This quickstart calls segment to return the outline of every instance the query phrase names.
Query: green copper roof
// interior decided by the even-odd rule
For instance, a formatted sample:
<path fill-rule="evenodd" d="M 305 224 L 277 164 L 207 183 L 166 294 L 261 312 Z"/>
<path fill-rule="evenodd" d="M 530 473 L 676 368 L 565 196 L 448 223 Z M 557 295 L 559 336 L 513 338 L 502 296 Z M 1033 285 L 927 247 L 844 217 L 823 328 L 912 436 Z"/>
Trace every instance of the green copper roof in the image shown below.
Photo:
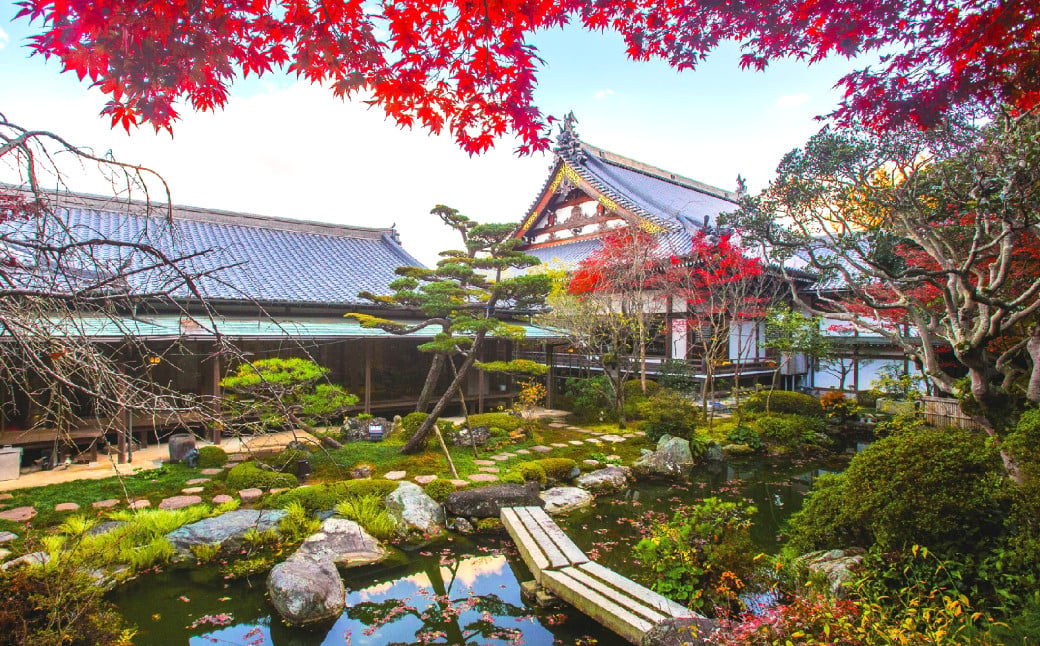
<path fill-rule="evenodd" d="M 355 320 L 339 317 L 300 317 L 289 319 L 250 318 L 242 317 L 222 317 L 211 320 L 200 316 L 193 320 L 175 314 L 116 318 L 87 316 L 53 321 L 55 336 L 82 336 L 100 340 L 125 338 L 131 336 L 154 338 L 211 338 L 215 329 L 222 335 L 234 339 L 255 339 L 299 337 L 304 338 L 391 338 L 398 336 L 376 328 L 364 328 Z M 551 330 L 528 324 L 521 324 L 528 339 L 558 338 L 562 335 Z M 408 336 L 414 338 L 430 338 L 438 331 L 438 327 L 430 327 Z"/>

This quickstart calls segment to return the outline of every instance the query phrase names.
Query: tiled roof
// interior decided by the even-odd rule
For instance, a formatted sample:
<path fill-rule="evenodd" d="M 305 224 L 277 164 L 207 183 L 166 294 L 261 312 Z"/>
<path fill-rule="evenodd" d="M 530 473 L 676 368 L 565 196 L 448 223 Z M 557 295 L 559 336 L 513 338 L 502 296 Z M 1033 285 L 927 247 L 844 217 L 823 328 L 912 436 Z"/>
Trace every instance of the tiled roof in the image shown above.
<path fill-rule="evenodd" d="M 703 226 L 706 217 L 710 226 L 715 226 L 718 214 L 736 210 L 736 195 L 620 156 L 583 143 L 580 154 L 573 150 L 561 151 L 561 156 L 580 176 L 605 195 L 633 213 L 658 224 L 671 231 L 681 228 L 689 230 Z"/>
<path fill-rule="evenodd" d="M 171 226 L 165 207 L 148 209 L 143 203 L 122 201 L 92 196 L 63 194 L 56 196 L 60 207 L 55 210 L 56 218 L 65 222 L 71 236 L 81 240 L 99 237 L 122 242 L 149 242 L 173 258 L 200 254 L 183 265 L 198 273 L 210 273 L 199 281 L 200 292 L 209 299 L 230 300 L 250 300 L 271 304 L 347 305 L 361 302 L 357 295 L 361 291 L 385 293 L 398 265 L 422 265 L 397 242 L 393 229 L 376 229 L 260 216 L 188 207 L 173 207 Z M 151 272 L 129 276 L 130 291 L 145 293 L 171 278 L 168 272 Z M 120 262 L 120 251 L 107 247 L 107 265 Z M 187 290 L 181 286 L 172 294 L 176 298 L 189 298 Z"/>

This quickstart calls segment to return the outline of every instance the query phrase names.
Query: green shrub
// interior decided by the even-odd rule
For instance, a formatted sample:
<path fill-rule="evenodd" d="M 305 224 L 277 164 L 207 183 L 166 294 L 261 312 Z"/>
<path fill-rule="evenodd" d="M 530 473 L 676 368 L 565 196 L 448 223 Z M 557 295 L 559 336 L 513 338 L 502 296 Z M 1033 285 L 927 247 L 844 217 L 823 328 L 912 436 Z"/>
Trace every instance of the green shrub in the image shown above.
<path fill-rule="evenodd" d="M 291 502 L 284 507 L 287 513 L 279 523 L 279 531 L 284 538 L 291 543 L 299 541 L 317 532 L 321 526 L 321 522 L 315 518 L 298 502 Z"/>
<path fill-rule="evenodd" d="M 625 410 L 626 418 L 631 419 L 641 419 L 644 415 L 644 411 L 643 404 L 649 399 L 653 397 L 661 391 L 661 386 L 656 382 L 651 380 L 647 380 L 646 385 L 646 391 L 644 392 L 642 386 L 642 382 L 638 379 L 632 379 L 625 382 L 623 387 L 625 398 Z"/>
<path fill-rule="evenodd" d="M 198 465 L 201 468 L 218 468 L 223 466 L 228 460 L 227 453 L 221 448 L 217 446 L 203 446 L 199 448 Z"/>
<path fill-rule="evenodd" d="M 772 414 L 756 418 L 753 424 L 761 436 L 765 437 L 792 448 L 796 448 L 802 445 L 816 443 L 816 434 L 824 431 L 826 427 L 825 421 L 820 418 L 789 414 Z"/>
<path fill-rule="evenodd" d="M 522 485 L 526 482 L 521 474 L 517 471 L 512 471 L 512 470 L 500 476 L 500 482 L 511 484 L 518 484 Z"/>
<path fill-rule="evenodd" d="M 367 494 L 360 496 L 349 496 L 336 506 L 336 511 L 345 518 L 355 521 L 374 537 L 381 540 L 386 540 L 392 537 L 397 529 L 397 524 L 387 510 L 384 496 Z"/>
<path fill-rule="evenodd" d="M 723 501 L 717 498 L 707 498 L 695 506 L 679 508 L 668 523 L 655 523 L 646 537 L 636 544 L 633 554 L 649 570 L 648 583 L 653 590 L 696 611 L 710 612 L 716 609 L 737 610 L 744 608 L 739 594 L 752 583 L 756 574 L 756 549 L 750 537 L 751 517 L 757 510 L 740 502 Z"/>
<path fill-rule="evenodd" d="M 280 471 L 290 472 L 294 472 L 297 464 L 299 460 L 303 459 L 312 460 L 312 454 L 307 451 L 298 449 L 288 448 L 263 457 L 259 461 Z"/>
<path fill-rule="evenodd" d="M 613 416 L 614 399 L 613 392 L 609 379 L 604 374 L 596 377 L 572 379 L 568 380 L 565 389 L 566 396 L 570 398 L 573 413 L 580 418 L 586 420 L 598 420 L 602 415 L 605 419 Z"/>
<path fill-rule="evenodd" d="M 764 444 L 758 432 L 749 426 L 738 424 L 734 429 L 727 433 L 726 438 L 727 442 L 733 444 L 741 444 L 746 445 L 755 451 L 760 451 L 764 449 Z"/>
<path fill-rule="evenodd" d="M 644 429 L 648 439 L 656 442 L 660 437 L 666 434 L 687 439 L 692 436 L 698 423 L 702 420 L 703 416 L 698 406 L 684 396 L 669 390 L 661 390 L 657 394 L 645 400 L 640 405 L 641 416 L 648 421 Z"/>
<path fill-rule="evenodd" d="M 384 497 L 398 487 L 396 482 L 385 480 L 348 480 L 332 483 L 306 486 L 279 493 L 269 499 L 265 505 L 269 508 L 283 508 L 292 503 L 299 503 L 310 513 L 321 512 L 331 510 L 341 501 L 350 496 L 360 496 L 371 495 Z"/>
<path fill-rule="evenodd" d="M 846 546 L 828 542 L 846 536 L 862 537 L 861 544 L 876 543 L 883 549 L 900 549 L 914 544 L 979 552 L 1001 532 L 1005 498 L 999 479 L 999 458 L 982 436 L 962 429 L 927 429 L 882 438 L 854 457 L 842 477 L 827 480 L 810 494 L 804 509 L 791 520 L 791 529 L 795 544 L 817 548 Z"/>
<path fill-rule="evenodd" d="M 417 431 L 429 416 L 429 413 L 414 411 L 404 416 L 401 421 L 402 432 L 402 436 L 401 440 L 406 444 L 414 436 Z"/>
<path fill-rule="evenodd" d="M 786 546 L 796 555 L 819 549 L 838 548 L 869 545 L 870 541 L 869 532 L 863 527 L 852 521 L 846 510 L 846 499 L 845 476 L 841 474 L 823 474 L 815 479 L 811 493 L 804 501 L 802 509 L 794 514 L 789 523 L 790 539 Z"/>
<path fill-rule="evenodd" d="M 510 414 L 501 412 L 492 412 L 473 415 L 469 416 L 468 420 L 470 428 L 475 428 L 481 426 L 485 426 L 491 429 L 497 428 L 505 432 L 506 435 L 518 429 L 522 425 L 523 420 Z"/>
<path fill-rule="evenodd" d="M 298 483 L 296 476 L 292 474 L 271 472 L 262 470 L 253 462 L 243 462 L 229 470 L 227 476 L 227 485 L 231 488 L 236 489 L 259 488 L 264 489 L 286 487 L 296 487 Z"/>
<path fill-rule="evenodd" d="M 522 477 L 525 482 L 533 481 L 542 484 L 546 483 L 548 477 L 545 468 L 537 462 L 530 461 L 520 463 L 513 468 Z"/>
<path fill-rule="evenodd" d="M 790 391 L 775 390 L 771 392 L 763 392 L 755 393 L 748 397 L 743 406 L 744 410 L 751 412 L 765 412 L 768 402 L 769 413 L 794 414 L 817 417 L 823 417 L 824 413 L 819 400 L 807 394 Z"/>
<path fill-rule="evenodd" d="M 456 490 L 455 485 L 448 480 L 438 479 L 429 483 L 424 487 L 424 491 L 437 502 L 444 502 L 450 494 Z"/>
<path fill-rule="evenodd" d="M 547 477 L 556 480 L 566 480 L 570 479 L 571 475 L 577 467 L 577 461 L 567 458 L 546 458 L 532 461 L 543 469 Z"/>

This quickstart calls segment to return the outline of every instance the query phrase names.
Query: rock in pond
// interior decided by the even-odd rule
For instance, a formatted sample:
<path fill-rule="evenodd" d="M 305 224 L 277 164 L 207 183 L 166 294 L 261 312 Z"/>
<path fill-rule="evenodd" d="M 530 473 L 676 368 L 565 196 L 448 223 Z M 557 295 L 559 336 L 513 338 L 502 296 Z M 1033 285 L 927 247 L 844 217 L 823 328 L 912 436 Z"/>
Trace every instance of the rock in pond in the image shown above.
<path fill-rule="evenodd" d="M 512 484 L 501 484 L 450 493 L 444 505 L 451 515 L 469 518 L 499 518 L 501 507 L 520 506 L 536 506 L 543 507 L 544 503 L 540 497 L 537 483 L 532 482 L 526 485 Z"/>
<path fill-rule="evenodd" d="M 308 558 L 314 560 L 328 560 L 339 566 L 351 567 L 369 564 L 379 561 L 386 555 L 386 551 L 377 539 L 369 535 L 357 522 L 332 516 L 323 522 L 320 531 L 307 538 L 291 558 Z"/>
<path fill-rule="evenodd" d="M 204 519 L 181 527 L 167 534 L 167 539 L 176 550 L 183 555 L 190 554 L 191 547 L 219 543 L 226 548 L 236 544 L 247 531 L 254 528 L 261 532 L 271 529 L 277 529 L 279 521 L 287 514 L 284 510 L 257 510 L 239 509 L 213 517 Z"/>
<path fill-rule="evenodd" d="M 292 625 L 304 625 L 331 619 L 339 616 L 345 608 L 345 592 L 341 577 L 331 559 L 291 558 L 273 567 L 267 579 L 267 588 L 271 602 L 285 621 Z"/>
<path fill-rule="evenodd" d="M 596 493 L 609 493 L 623 491 L 628 488 L 629 482 L 632 478 L 631 468 L 620 466 L 608 466 L 579 476 L 574 484 L 581 488 Z"/>
<path fill-rule="evenodd" d="M 632 466 L 634 473 L 645 476 L 672 476 L 679 475 L 687 467 L 694 463 L 688 440 L 666 434 L 661 436 L 655 451 L 643 450 L 643 454 Z"/>
<path fill-rule="evenodd" d="M 543 492 L 539 495 L 545 504 L 545 511 L 550 514 L 563 514 L 592 505 L 594 496 L 584 489 L 576 487 L 554 487 Z"/>
<path fill-rule="evenodd" d="M 406 531 L 418 531 L 426 534 L 433 535 L 441 533 L 444 528 L 444 515 L 441 505 L 434 500 L 417 484 L 407 481 L 401 481 L 396 489 L 385 497 L 388 511 L 400 528 Z"/>

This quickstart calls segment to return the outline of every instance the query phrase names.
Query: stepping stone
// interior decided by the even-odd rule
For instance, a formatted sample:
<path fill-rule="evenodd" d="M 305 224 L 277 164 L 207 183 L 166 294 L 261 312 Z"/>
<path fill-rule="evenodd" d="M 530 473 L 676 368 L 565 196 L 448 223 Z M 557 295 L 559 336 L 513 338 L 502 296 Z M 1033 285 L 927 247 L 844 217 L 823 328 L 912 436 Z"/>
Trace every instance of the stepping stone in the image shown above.
<path fill-rule="evenodd" d="M 643 431 L 637 431 L 633 432 L 633 436 L 634 435 L 642 437 L 645 437 L 646 433 Z"/>
<path fill-rule="evenodd" d="M 213 497 L 212 502 L 215 504 L 224 504 L 233 501 L 232 496 L 225 494 L 220 494 Z"/>
<path fill-rule="evenodd" d="M 493 482 L 498 480 L 498 477 L 492 474 L 484 473 L 471 474 L 473 475 L 468 476 L 468 479 L 473 482 Z"/>
<path fill-rule="evenodd" d="M 483 467 L 479 467 L 479 470 L 483 472 L 492 473 L 499 473 L 500 469 L 497 467 L 489 467 L 481 466 Z"/>
<path fill-rule="evenodd" d="M 0 501 L 9 500 L 13 498 L 13 495 L 9 493 L 0 493 Z"/>
<path fill-rule="evenodd" d="M 0 548 L 0 561 L 2 561 L 6 560 L 8 556 L 12 553 L 10 550 Z"/>
<path fill-rule="evenodd" d="M 243 502 L 249 502 L 257 499 L 263 495 L 263 491 L 257 488 L 248 488 L 239 491 L 238 494 L 240 498 Z"/>
<path fill-rule="evenodd" d="M 564 443 L 552 443 L 551 446 L 558 448 L 568 448 L 568 444 Z"/>
<path fill-rule="evenodd" d="M 586 459 L 581 462 L 586 465 L 595 467 L 601 464 L 598 460 L 590 459 Z"/>
<path fill-rule="evenodd" d="M 584 442 L 579 440 L 573 440 L 569 441 L 569 444 L 577 446 L 581 446 L 584 445 Z"/>
<path fill-rule="evenodd" d="M 273 488 L 269 489 L 268 493 L 273 494 L 271 495 L 276 494 L 289 490 L 289 488 L 287 487 L 280 487 L 278 488 Z"/>
<path fill-rule="evenodd" d="M 624 442 L 625 438 L 615 435 L 602 435 L 599 439 L 606 442 L 617 443 Z"/>
<path fill-rule="evenodd" d="M 602 443 L 602 440 L 598 438 L 592 437 L 594 438 L 589 438 L 584 441 L 589 444 L 598 445 Z"/>
<path fill-rule="evenodd" d="M 70 502 L 55 504 L 55 511 L 76 511 L 81 507 L 76 503 Z"/>
<path fill-rule="evenodd" d="M 195 485 L 202 484 L 206 482 L 210 482 L 212 480 L 209 478 L 195 478 L 186 481 L 185 484 L 188 485 Z"/>
<path fill-rule="evenodd" d="M 628 439 L 635 437 L 636 436 L 632 433 L 623 433 L 625 434 L 621 434 L 621 437 Z"/>
<path fill-rule="evenodd" d="M 516 451 L 517 454 L 526 455 L 532 454 L 531 453 L 531 451 L 527 449 L 520 449 Z"/>
<path fill-rule="evenodd" d="M 0 512 L 0 519 L 15 522 L 25 522 L 31 519 L 36 513 L 35 507 L 29 506 L 23 506 L 14 508 Z"/>
<path fill-rule="evenodd" d="M 491 459 L 496 461 L 499 462 L 509 460 L 510 458 L 509 456 L 502 454 L 498 455 L 491 456 Z"/>
<path fill-rule="evenodd" d="M 548 424 L 549 427 L 559 429 L 564 428 L 568 428 L 568 425 L 564 423 L 557 422 L 553 422 Z"/>
<path fill-rule="evenodd" d="M 438 479 L 438 476 L 434 475 L 419 475 L 412 478 L 416 483 L 421 485 L 425 485 Z"/>
<path fill-rule="evenodd" d="M 530 448 L 530 450 L 535 452 L 542 453 L 547 453 L 552 451 L 551 447 L 540 445 L 535 445 Z"/>
<path fill-rule="evenodd" d="M 1 544 L 17 539 L 18 537 L 17 535 L 11 532 L 7 531 L 2 531 L 0 534 L 0 544 Z"/>
<path fill-rule="evenodd" d="M 223 472 L 223 468 L 208 468 L 200 470 L 200 473 L 207 476 L 217 475 Z"/>
<path fill-rule="evenodd" d="M 187 494 L 195 494 L 203 492 L 205 488 L 201 486 L 195 487 L 189 487 L 182 489 L 182 493 Z"/>
<path fill-rule="evenodd" d="M 457 479 L 448 480 L 457 488 L 466 487 L 470 483 L 465 480 Z"/>
<path fill-rule="evenodd" d="M 609 456 L 608 455 L 606 459 L 611 460 L 622 460 L 621 456 L 617 454 L 613 454 Z"/>
<path fill-rule="evenodd" d="M 194 495 L 181 495 L 163 499 L 159 504 L 159 509 L 170 510 L 178 509 L 203 502 L 200 496 Z"/>
<path fill-rule="evenodd" d="M 224 470 L 228 470 L 241 463 L 242 462 L 238 461 L 232 462 L 230 461 L 222 465 L 221 469 Z"/>
<path fill-rule="evenodd" d="M 385 474 L 384 477 L 385 479 L 394 481 L 403 479 L 407 475 L 406 471 L 392 471 Z"/>
<path fill-rule="evenodd" d="M 481 466 L 493 466 L 497 463 L 491 460 L 479 459 L 475 459 L 474 464 Z"/>
<path fill-rule="evenodd" d="M 119 504 L 119 500 L 115 499 L 109 499 L 105 500 L 99 501 L 92 503 L 92 508 L 102 509 L 106 509 L 114 507 Z"/>
<path fill-rule="evenodd" d="M 140 509 L 149 508 L 151 505 L 150 501 L 146 499 L 138 499 L 130 502 L 129 507 L 135 510 Z"/>
<path fill-rule="evenodd" d="M 517 457 L 517 454 L 512 452 L 504 452 L 500 455 L 503 455 L 511 458 L 516 457 Z"/>

